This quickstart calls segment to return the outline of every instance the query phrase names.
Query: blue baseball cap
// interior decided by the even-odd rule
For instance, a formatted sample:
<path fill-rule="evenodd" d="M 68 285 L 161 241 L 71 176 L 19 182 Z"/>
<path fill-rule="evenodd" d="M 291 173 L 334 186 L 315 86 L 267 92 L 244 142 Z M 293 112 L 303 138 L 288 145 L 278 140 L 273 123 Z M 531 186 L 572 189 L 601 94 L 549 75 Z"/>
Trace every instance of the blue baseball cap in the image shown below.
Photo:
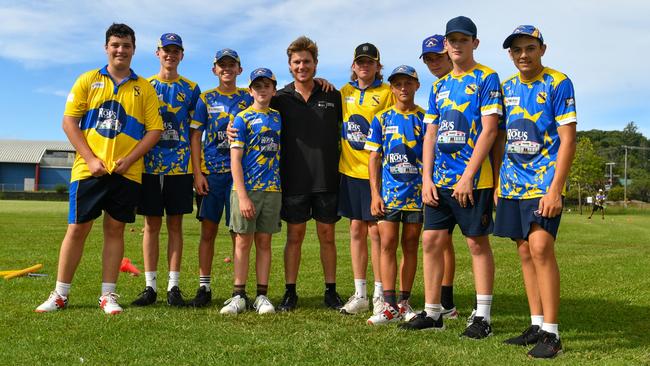
<path fill-rule="evenodd" d="M 215 64 L 220 60 L 225 57 L 229 57 L 241 64 L 240 59 L 236 51 L 233 50 L 228 48 L 225 48 L 218 51 L 217 52 L 214 59 L 213 64 Z"/>
<path fill-rule="evenodd" d="M 506 49 L 510 48 L 512 41 L 516 38 L 520 36 L 526 36 L 534 38 L 539 40 L 544 45 L 544 41 L 542 35 L 538 28 L 534 26 L 530 25 L 519 25 L 512 33 L 512 34 L 507 37 L 503 43 L 503 48 Z"/>
<path fill-rule="evenodd" d="M 473 21 L 469 18 L 464 16 L 458 16 L 448 21 L 446 25 L 446 29 L 445 36 L 447 36 L 451 33 L 459 32 L 460 33 L 474 37 L 478 36 L 477 35 L 477 28 Z"/>
<path fill-rule="evenodd" d="M 423 40 L 422 45 L 422 52 L 419 58 L 421 58 L 427 53 L 434 53 L 439 54 L 446 53 L 447 51 L 444 45 L 444 36 L 436 34 L 427 38 Z"/>
<path fill-rule="evenodd" d="M 166 46 L 173 45 L 175 45 L 179 47 L 183 50 L 182 40 L 180 36 L 174 33 L 164 33 L 160 38 L 159 42 L 158 43 L 158 48 L 162 48 Z"/>
<path fill-rule="evenodd" d="M 254 81 L 261 78 L 265 78 L 269 79 L 274 83 L 272 84 L 277 85 L 277 81 L 275 76 L 271 70 L 267 68 L 257 68 L 251 72 L 250 77 L 249 87 L 251 86 Z"/>
<path fill-rule="evenodd" d="M 389 83 L 395 76 L 400 75 L 404 75 L 409 76 L 419 81 L 419 79 L 416 71 L 413 67 L 406 65 L 401 65 L 393 69 L 393 70 L 388 78 Z"/>

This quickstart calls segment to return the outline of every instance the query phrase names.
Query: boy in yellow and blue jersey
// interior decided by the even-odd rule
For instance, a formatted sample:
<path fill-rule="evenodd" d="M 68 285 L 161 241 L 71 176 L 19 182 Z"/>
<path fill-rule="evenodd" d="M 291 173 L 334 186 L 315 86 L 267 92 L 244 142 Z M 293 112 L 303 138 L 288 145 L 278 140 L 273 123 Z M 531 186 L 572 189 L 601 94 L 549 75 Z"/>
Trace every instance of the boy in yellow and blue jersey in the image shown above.
<path fill-rule="evenodd" d="M 411 307 L 406 303 L 399 307 L 395 288 L 397 273 L 396 253 L 399 240 L 400 222 L 402 226 L 401 240 L 403 257 L 400 279 L 400 293 L 410 293 L 417 267 L 417 256 L 419 237 L 423 222 L 421 192 L 422 145 L 424 134 L 424 110 L 415 104 L 414 99 L 415 93 L 420 86 L 416 70 L 410 66 L 402 65 L 394 69 L 388 79 L 392 92 L 397 100 L 395 105 L 377 114 L 373 120 L 365 148 L 371 152 L 368 163 L 372 197 L 371 212 L 377 219 L 380 233 L 381 249 L 380 268 L 385 302 L 381 310 L 367 320 L 368 324 L 377 325 L 400 321 Z"/>
<path fill-rule="evenodd" d="M 259 314 L 274 313 L 275 309 L 267 296 L 271 259 L 271 242 L 272 234 L 279 232 L 281 227 L 280 214 L 282 201 L 280 175 L 280 146 L 281 118 L 279 112 L 270 108 L 271 99 L 275 94 L 277 81 L 270 69 L 258 68 L 251 73 L 249 90 L 255 101 L 251 106 L 237 115 L 232 126 L 238 130 L 237 136 L 231 143 L 231 169 L 234 187 L 230 197 L 232 210 L 230 228 L 236 235 L 236 243 L 234 253 L 234 287 L 232 297 L 226 301 L 220 312 L 224 314 L 237 314 L 246 310 L 247 298 L 245 287 L 248 278 L 249 258 L 253 240 L 255 241 L 256 255 L 257 296 L 253 306 Z"/>
<path fill-rule="evenodd" d="M 67 99 L 63 121 L 64 132 L 77 152 L 71 175 L 68 227 L 60 251 L 56 286 L 46 301 L 35 309 L 36 312 L 50 312 L 66 308 L 72 279 L 82 256 L 84 244 L 94 222 L 103 212 L 104 246 L 102 261 L 102 289 L 98 304 L 105 314 L 117 314 L 123 311 L 117 300 L 116 285 L 124 249 L 124 229 L 127 222 L 135 222 L 135 210 L 139 198 L 142 174 L 144 166 L 142 156 L 158 142 L 162 128 L 157 94 L 147 80 L 135 74 L 129 67 L 135 50 L 135 35 L 132 29 L 124 24 L 112 24 L 106 32 L 105 50 L 108 57 L 108 65 L 85 73 L 77 79 Z"/>
<path fill-rule="evenodd" d="M 520 335 L 506 340 L 504 343 L 523 346 L 535 345 L 527 354 L 534 358 L 552 358 L 563 351 L 558 329 L 560 285 L 559 271 L 554 248 L 561 217 L 566 181 L 576 149 L 576 114 L 574 88 L 570 79 L 564 74 L 542 65 L 542 57 L 546 50 L 542 34 L 535 26 L 521 24 L 503 43 L 519 72 L 503 83 L 503 99 L 505 107 L 505 124 L 507 139 L 497 141 L 504 153 L 499 175 L 498 198 L 494 235 L 510 238 L 515 241 L 520 258 L 532 324 Z"/>
<path fill-rule="evenodd" d="M 230 213 L 229 197 L 232 184 L 232 177 L 230 171 L 230 148 L 226 131 L 228 125 L 238 113 L 250 106 L 252 99 L 246 88 L 237 88 L 236 79 L 242 72 L 240 59 L 236 51 L 226 48 L 218 51 L 215 56 L 212 71 L 219 79 L 219 86 L 200 95 L 192 121 L 191 143 L 194 184 L 197 194 L 197 217 L 201 222 L 201 233 L 199 247 L 199 286 L 195 298 L 188 304 L 197 307 L 206 306 L 211 300 L 211 270 L 214 253 L 214 245 L 219 223 L 225 208 L 226 225 L 229 225 Z M 234 244 L 234 233 L 232 239 Z"/>
<path fill-rule="evenodd" d="M 366 286 L 366 275 L 368 264 L 368 249 L 367 238 L 370 237 L 371 245 L 371 255 L 374 280 L 373 311 L 381 311 L 383 304 L 383 290 L 379 271 L 380 249 L 381 248 L 376 220 L 371 214 L 370 209 L 371 198 L 368 171 L 368 160 L 370 152 L 364 149 L 371 122 L 375 115 L 396 102 L 388 84 L 382 82 L 380 54 L 376 46 L 369 43 L 364 43 L 356 47 L 352 67 L 352 80 L 341 88 L 343 123 L 341 134 L 341 156 L 339 162 L 339 171 L 341 175 L 338 202 L 338 215 L 350 218 L 350 250 L 355 288 L 355 292 L 340 310 L 344 314 L 355 314 L 369 310 Z"/>
<path fill-rule="evenodd" d="M 168 235 L 168 251 L 169 279 L 167 289 L 167 304 L 173 306 L 181 306 L 185 304 L 179 288 L 179 282 L 183 241 L 182 227 L 183 215 L 193 211 L 193 188 L 192 167 L 190 163 L 190 127 L 191 117 L 200 93 L 199 85 L 178 74 L 178 66 L 184 55 L 184 51 L 181 37 L 173 33 L 165 33 L 159 39 L 156 54 L 160 62 L 160 72 L 148 79 L 156 90 L 161 104 L 160 113 L 163 120 L 164 131 L 159 142 L 144 156 L 145 168 L 142 178 L 143 184 L 137 212 L 144 216 L 143 252 L 145 272 L 145 288 L 138 298 L 131 303 L 137 306 L 145 306 L 155 303 L 157 296 L 157 269 L 159 254 L 159 237 L 162 224 L 162 217 L 167 214 L 166 224 Z"/>
<path fill-rule="evenodd" d="M 490 316 L 494 275 L 494 262 L 488 236 L 492 232 L 493 186 L 493 173 L 489 154 L 496 136 L 499 117 L 502 113 L 500 85 L 498 75 L 491 69 L 476 62 L 472 53 L 479 45 L 476 26 L 472 20 L 462 15 L 450 20 L 446 25 L 445 46 L 453 65 L 453 70 L 434 84 L 425 121 L 428 125 L 425 140 L 423 156 L 423 200 L 425 204 L 425 221 L 423 237 L 423 249 L 425 253 L 430 253 L 434 282 L 431 286 L 433 305 L 426 315 L 433 320 L 427 320 L 426 326 L 418 329 L 430 328 L 441 317 L 440 288 L 443 270 L 443 258 L 442 251 L 449 241 L 450 230 L 457 224 L 466 238 L 472 257 L 477 303 L 476 315 L 461 336 L 477 339 L 481 339 L 491 335 Z"/>

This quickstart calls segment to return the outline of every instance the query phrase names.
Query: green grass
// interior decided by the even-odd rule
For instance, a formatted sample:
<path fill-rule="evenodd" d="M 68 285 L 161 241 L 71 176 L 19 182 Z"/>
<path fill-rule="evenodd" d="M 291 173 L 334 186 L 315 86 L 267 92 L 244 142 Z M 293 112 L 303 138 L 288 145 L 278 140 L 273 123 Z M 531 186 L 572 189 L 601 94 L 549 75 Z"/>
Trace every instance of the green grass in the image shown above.
<path fill-rule="evenodd" d="M 161 302 L 150 308 L 128 308 L 120 316 L 104 316 L 97 307 L 97 296 L 100 289 L 101 232 L 99 225 L 91 233 L 72 287 L 69 309 L 55 314 L 34 314 L 32 309 L 45 299 L 54 286 L 59 245 L 65 230 L 68 204 L 59 202 L 0 201 L 0 270 L 26 267 L 36 263 L 44 263 L 45 278 L 20 278 L 8 281 L 0 280 L 0 358 L 3 364 L 192 364 L 304 364 L 456 364 L 528 364 L 525 349 L 502 345 L 503 339 L 519 333 L 529 324 L 529 318 L 518 261 L 513 244 L 508 240 L 492 239 L 496 263 L 496 276 L 493 313 L 494 337 L 481 341 L 458 339 L 465 320 L 448 321 L 444 332 L 404 333 L 392 326 L 375 328 L 365 325 L 367 315 L 343 316 L 321 308 L 323 283 L 316 236 L 311 224 L 305 241 L 298 288 L 300 309 L 293 313 L 264 316 L 248 313 L 235 317 L 224 317 L 218 313 L 220 305 L 231 292 L 232 264 L 224 264 L 222 260 L 232 250 L 229 240 L 223 232 L 218 236 L 214 267 L 213 306 L 206 309 L 171 309 Z M 650 248 L 650 215 L 620 215 L 588 221 L 585 215 L 565 214 L 557 246 L 562 278 L 560 326 L 565 352 L 555 363 L 580 365 L 590 363 L 627 365 L 650 363 Z M 185 251 L 180 284 L 187 297 L 194 295 L 198 280 L 197 250 L 198 224 L 189 214 L 186 218 Z M 471 311 L 473 290 L 469 253 L 457 232 L 455 238 L 457 255 L 456 302 L 463 318 Z M 346 220 L 337 225 L 339 292 L 345 297 L 353 292 Z M 284 233 L 273 239 L 273 258 L 270 298 L 276 305 L 284 292 L 282 256 Z M 135 224 L 127 226 L 125 254 L 142 270 L 141 233 L 142 222 L 140 218 Z M 121 276 L 118 286 L 122 304 L 129 304 L 145 286 L 143 277 Z M 422 272 L 418 271 L 412 302 L 417 309 L 423 307 Z M 161 258 L 159 288 L 166 288 L 166 260 Z M 249 288 L 254 289 L 254 281 L 249 281 Z"/>

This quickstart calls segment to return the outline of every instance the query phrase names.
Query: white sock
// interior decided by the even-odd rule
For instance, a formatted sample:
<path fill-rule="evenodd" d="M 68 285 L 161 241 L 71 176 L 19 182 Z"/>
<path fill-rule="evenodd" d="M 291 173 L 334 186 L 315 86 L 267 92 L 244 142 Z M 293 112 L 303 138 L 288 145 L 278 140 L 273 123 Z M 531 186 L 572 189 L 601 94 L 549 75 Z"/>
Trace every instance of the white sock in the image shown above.
<path fill-rule="evenodd" d="M 150 272 L 145 272 L 145 278 L 146 286 L 152 287 L 157 293 L 157 271 L 152 271 Z"/>
<path fill-rule="evenodd" d="M 374 283 L 374 292 L 373 297 L 379 297 L 383 296 L 383 289 L 382 282 L 378 282 L 376 280 Z"/>
<path fill-rule="evenodd" d="M 558 338 L 559 340 L 559 333 L 558 324 L 546 323 L 544 322 L 542 325 L 542 330 L 547 332 L 555 334 Z"/>
<path fill-rule="evenodd" d="M 436 320 L 440 317 L 442 308 L 441 304 L 433 304 L 425 303 L 425 307 L 424 309 L 426 313 L 427 316 L 435 320 Z"/>
<path fill-rule="evenodd" d="M 210 286 L 211 282 L 211 276 L 209 275 L 205 276 L 200 276 L 199 279 L 199 287 L 204 286 L 209 293 L 211 290 Z"/>
<path fill-rule="evenodd" d="M 116 291 L 116 283 L 102 283 L 101 289 L 102 295 L 108 293 L 115 293 Z"/>
<path fill-rule="evenodd" d="M 355 296 L 366 299 L 367 295 L 366 280 L 364 279 L 354 279 L 355 289 Z"/>
<path fill-rule="evenodd" d="M 57 281 L 56 280 L 55 290 L 59 295 L 63 297 L 67 297 L 68 296 L 71 285 L 70 283 L 65 283 Z"/>
<path fill-rule="evenodd" d="M 490 315 L 492 301 L 493 295 L 482 295 L 476 294 L 477 302 L 477 308 L 476 317 L 483 317 L 486 322 L 490 323 L 491 320 Z"/>
<path fill-rule="evenodd" d="M 172 287 L 180 285 L 179 284 L 179 282 L 180 272 L 176 271 L 170 271 L 169 274 L 169 279 L 168 284 L 167 291 L 169 291 L 173 288 Z"/>
<path fill-rule="evenodd" d="M 531 325 L 536 325 L 540 327 L 541 328 L 543 324 L 543 319 L 544 319 L 543 315 L 531 315 Z"/>

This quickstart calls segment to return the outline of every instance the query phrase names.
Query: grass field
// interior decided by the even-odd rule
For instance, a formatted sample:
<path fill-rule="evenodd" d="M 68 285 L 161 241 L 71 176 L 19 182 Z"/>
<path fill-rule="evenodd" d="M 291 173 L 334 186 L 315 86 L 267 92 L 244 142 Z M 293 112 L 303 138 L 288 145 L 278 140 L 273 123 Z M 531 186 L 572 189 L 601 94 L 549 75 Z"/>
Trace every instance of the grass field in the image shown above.
<path fill-rule="evenodd" d="M 503 340 L 522 331 L 530 322 L 515 247 L 509 240 L 492 239 L 497 267 L 492 320 L 495 336 L 481 342 L 457 338 L 473 303 L 473 289 L 468 250 L 457 233 L 455 239 L 458 265 L 455 290 L 456 302 L 463 320 L 446 321 L 447 330 L 442 332 L 405 333 L 392 326 L 374 328 L 364 324 L 368 315 L 343 316 L 322 307 L 322 274 L 314 229 L 310 228 L 304 245 L 300 276 L 298 282 L 299 308 L 295 313 L 264 316 L 249 312 L 233 318 L 221 316 L 218 309 L 231 292 L 232 265 L 222 262 L 231 250 L 229 239 L 222 233 L 218 236 L 213 275 L 213 306 L 205 309 L 171 309 L 162 302 L 147 308 L 128 307 L 120 316 L 105 316 L 97 307 L 97 297 L 100 289 L 101 229 L 98 224 L 90 235 L 83 258 L 74 280 L 68 310 L 53 314 L 35 314 L 32 310 L 45 299 L 54 286 L 58 251 L 66 226 L 67 203 L 0 201 L 0 270 L 26 267 L 41 262 L 48 277 L 0 280 L 0 363 L 5 365 L 26 364 L 132 364 L 137 365 L 160 364 L 322 364 L 375 365 L 412 364 L 454 365 L 528 364 L 525 349 L 502 345 Z M 565 354 L 553 362 L 559 364 L 650 364 L 650 214 L 610 215 L 603 221 L 572 213 L 564 215 L 557 246 L 562 279 L 560 325 Z M 199 226 L 191 216 L 187 216 L 181 286 L 187 297 L 193 296 L 198 284 L 197 246 Z M 346 298 L 353 292 L 346 220 L 337 225 L 339 294 Z M 282 255 L 284 235 L 277 235 L 273 242 L 273 258 L 270 299 L 277 304 L 284 290 Z M 125 254 L 142 270 L 141 235 L 142 222 L 140 218 L 135 224 L 127 226 Z M 123 306 L 129 304 L 144 287 L 144 278 L 121 275 L 118 288 Z M 419 270 L 413 292 L 412 303 L 416 309 L 423 307 L 422 279 Z M 162 257 L 158 285 L 163 291 L 166 287 L 166 261 Z M 249 289 L 254 289 L 254 281 L 249 281 Z"/>

